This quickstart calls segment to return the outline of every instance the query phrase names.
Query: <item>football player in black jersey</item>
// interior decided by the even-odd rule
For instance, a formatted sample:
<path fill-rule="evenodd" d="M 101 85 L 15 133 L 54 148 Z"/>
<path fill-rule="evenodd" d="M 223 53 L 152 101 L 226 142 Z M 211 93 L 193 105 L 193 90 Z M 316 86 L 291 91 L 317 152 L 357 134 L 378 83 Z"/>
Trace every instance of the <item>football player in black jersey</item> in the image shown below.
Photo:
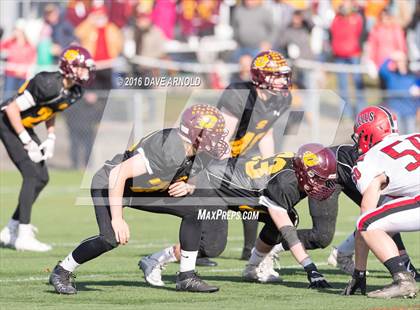
<path fill-rule="evenodd" d="M 276 51 L 268 50 L 260 53 L 254 58 L 251 64 L 251 82 L 239 82 L 230 84 L 223 93 L 218 103 L 218 107 L 224 115 L 229 133 L 228 139 L 231 146 L 231 155 L 233 159 L 243 156 L 250 157 L 261 154 L 263 158 L 272 157 L 275 153 L 273 130 L 273 126 L 285 112 L 289 110 L 292 98 L 289 90 L 291 86 L 291 70 L 282 54 Z M 241 258 L 247 260 L 256 239 L 258 224 L 257 220 L 243 220 L 244 234 L 244 245 Z M 206 233 L 206 222 L 203 226 L 203 232 Z M 222 226 L 228 223 L 221 223 Z"/>
<path fill-rule="evenodd" d="M 17 207 L 7 226 L 0 233 L 0 240 L 2 244 L 19 250 L 26 250 L 43 252 L 51 249 L 50 245 L 42 243 L 35 238 L 36 228 L 30 224 L 31 208 L 39 194 L 48 182 L 49 177 L 45 161 L 53 156 L 56 136 L 54 124 L 55 114 L 69 108 L 83 96 L 82 87 L 86 85 L 93 79 L 95 66 L 92 58 L 87 50 L 78 46 L 68 46 L 62 53 L 59 60 L 59 72 L 40 72 L 21 86 L 17 94 L 0 105 L 0 137 L 11 159 L 22 175 L 23 179 Z M 46 123 L 48 138 L 42 143 L 32 128 L 42 122 Z"/>
<path fill-rule="evenodd" d="M 289 110 L 292 98 L 289 89 L 291 85 L 291 69 L 288 65 L 285 58 L 278 52 L 270 50 L 259 53 L 253 60 L 251 66 L 251 81 L 234 83 L 230 84 L 224 91 L 217 105 L 225 118 L 228 135 L 225 140 L 230 142 L 232 165 L 240 156 L 249 158 L 259 153 L 265 158 L 273 156 L 275 151 L 273 133 L 273 126 L 280 116 Z M 206 266 L 216 266 L 215 262 L 209 260 L 208 257 L 217 257 L 225 249 L 228 228 L 228 224 L 226 220 L 210 221 L 203 221 L 202 237 L 208 234 L 213 238 L 203 238 L 198 257 L 197 265 Z M 167 258 L 167 263 L 179 257 L 179 244 L 173 247 L 169 247 L 160 252 L 143 258 L 138 264 L 144 273 L 146 281 L 153 285 L 162 285 L 160 274 L 157 269 L 167 253 L 175 253 L 171 258 Z M 248 260 L 256 239 L 258 224 L 257 220 L 243 220 L 244 230 L 244 247 L 242 255 L 242 259 Z M 153 280 L 154 274 L 156 270 L 156 281 Z M 218 231 L 217 237 L 212 231 Z M 208 244 L 204 244 L 205 240 L 209 240 Z"/>
<path fill-rule="evenodd" d="M 182 205 L 182 197 L 179 204 L 171 204 L 171 197 L 180 197 L 190 194 L 195 188 L 186 181 L 204 167 L 201 161 L 208 153 L 218 159 L 229 151 L 229 145 L 223 140 L 227 133 L 223 116 L 217 108 L 206 105 L 195 105 L 185 110 L 182 116 L 179 128 L 163 129 L 143 138 L 139 143 L 124 153 L 117 155 L 103 166 L 93 177 L 91 190 L 99 231 L 99 235 L 86 239 L 61 262 L 55 267 L 50 277 L 50 282 L 59 294 L 73 294 L 77 292 L 71 277 L 75 269 L 79 266 L 118 246 L 126 244 L 130 238 L 129 228 L 123 217 L 123 206 L 150 212 L 174 215 L 182 219 L 179 233 L 181 246 L 180 272 L 176 278 L 176 290 L 199 292 L 216 292 L 218 288 L 210 285 L 200 279 L 195 272 L 195 266 L 201 234 L 201 221 L 198 217 L 198 209 L 196 205 Z"/>
<path fill-rule="evenodd" d="M 250 159 L 244 158 L 239 158 L 234 162 L 229 159 L 214 161 L 206 167 L 204 179 L 208 179 L 213 189 L 213 195 L 221 198 L 224 204 L 228 205 L 229 209 L 236 211 L 243 211 L 242 207 L 238 207 L 237 203 L 247 206 L 247 210 L 258 211 L 258 220 L 265 223 L 260 235 L 256 248 L 252 253 L 249 263 L 244 273 L 244 277 L 249 280 L 264 282 L 279 282 L 279 275 L 271 268 L 261 268 L 261 264 L 273 246 L 280 242 L 280 234 L 291 247 L 296 259 L 305 267 L 311 287 L 327 287 L 328 284 L 312 262 L 297 238 L 296 230 L 293 226 L 297 216 L 294 206 L 308 195 L 314 199 L 325 199 L 334 192 L 334 185 L 336 165 L 333 152 L 316 144 L 309 144 L 301 147 L 296 155 L 292 153 L 281 153 L 266 159 L 257 156 Z M 175 259 L 168 259 L 173 253 L 162 255 L 156 253 L 147 258 L 157 260 L 156 268 L 145 274 L 146 281 L 153 285 L 161 282 L 161 267 Z M 206 236 L 207 242 L 218 239 L 220 234 L 227 238 L 224 234 L 216 229 L 209 229 Z"/>

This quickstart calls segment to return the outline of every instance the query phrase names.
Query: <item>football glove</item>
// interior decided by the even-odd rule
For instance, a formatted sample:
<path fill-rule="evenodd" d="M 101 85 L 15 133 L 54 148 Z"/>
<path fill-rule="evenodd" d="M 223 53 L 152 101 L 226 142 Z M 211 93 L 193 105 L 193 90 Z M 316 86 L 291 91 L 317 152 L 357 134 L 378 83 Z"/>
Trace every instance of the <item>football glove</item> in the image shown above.
<path fill-rule="evenodd" d="M 352 278 L 348 283 L 342 293 L 342 295 L 354 295 L 358 288 L 359 289 L 360 289 L 362 295 L 366 295 L 366 271 L 360 271 L 356 269 L 355 269 L 353 273 Z"/>
<path fill-rule="evenodd" d="M 29 134 L 26 130 L 23 130 L 18 136 L 21 141 L 24 145 L 24 148 L 27 152 L 29 157 L 33 162 L 38 163 L 42 161 L 43 159 L 43 155 L 39 146 L 36 142 L 32 140 L 31 136 Z"/>
<path fill-rule="evenodd" d="M 29 143 L 24 146 L 24 147 L 27 151 L 29 157 L 33 162 L 37 163 L 41 162 L 44 158 L 42 157 L 44 157 L 39 146 L 35 141 L 31 140 Z"/>
<path fill-rule="evenodd" d="M 54 133 L 49 133 L 47 138 L 39 147 L 44 153 L 43 159 L 47 159 L 52 158 L 54 154 L 55 144 L 56 137 Z"/>
<path fill-rule="evenodd" d="M 316 266 L 314 265 L 316 264 L 311 263 L 311 264 L 305 267 L 304 268 L 307 273 L 307 277 L 309 282 L 309 284 L 308 288 L 331 288 L 331 286 L 326 280 L 322 274 L 318 271 Z"/>

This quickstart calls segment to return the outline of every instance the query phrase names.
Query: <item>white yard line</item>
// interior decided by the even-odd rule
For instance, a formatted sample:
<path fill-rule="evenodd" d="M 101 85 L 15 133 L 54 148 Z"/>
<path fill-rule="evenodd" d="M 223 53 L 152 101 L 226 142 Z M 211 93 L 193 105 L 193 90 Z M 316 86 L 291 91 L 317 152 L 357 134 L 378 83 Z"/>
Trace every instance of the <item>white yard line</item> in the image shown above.
<path fill-rule="evenodd" d="M 128 277 L 134 277 L 143 280 L 141 271 L 137 273 L 120 273 L 115 275 L 103 274 L 81 274 L 76 276 L 78 280 L 84 279 L 97 278 L 106 278 L 118 276 L 119 278 Z M 49 276 L 30 276 L 23 278 L 6 278 L 0 279 L 0 283 L 11 283 L 41 281 L 47 281 Z M 227 268 L 225 269 L 200 269 L 200 274 L 213 273 L 222 273 L 241 272 L 244 268 Z M 281 265 L 282 269 L 293 268 L 300 268 L 300 265 L 286 265 L 282 267 Z M 325 266 L 329 264 L 325 263 L 322 263 L 317 263 L 317 266 Z"/>

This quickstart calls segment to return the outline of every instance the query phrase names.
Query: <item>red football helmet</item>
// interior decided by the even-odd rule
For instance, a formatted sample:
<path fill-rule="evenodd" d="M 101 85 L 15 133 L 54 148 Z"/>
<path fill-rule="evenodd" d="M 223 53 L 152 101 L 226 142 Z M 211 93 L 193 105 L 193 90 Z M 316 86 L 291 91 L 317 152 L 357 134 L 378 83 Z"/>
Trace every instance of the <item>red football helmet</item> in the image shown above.
<path fill-rule="evenodd" d="M 352 138 L 356 144 L 360 155 L 365 153 L 372 147 L 383 140 L 387 136 L 393 133 L 398 133 L 397 121 L 397 117 L 386 108 L 379 106 L 371 106 L 373 107 L 368 107 L 359 112 L 356 118 Z"/>
<path fill-rule="evenodd" d="M 77 83 L 81 85 L 87 85 L 94 79 L 95 64 L 89 52 L 84 48 L 80 46 L 72 45 L 63 50 L 60 56 L 59 61 L 59 70 L 65 77 L 73 80 Z M 78 68 L 87 68 L 87 74 L 81 74 Z"/>
<path fill-rule="evenodd" d="M 320 144 L 314 143 L 309 143 L 300 147 L 293 160 L 294 169 L 298 180 L 299 188 L 305 192 L 308 196 L 317 200 L 323 200 L 329 197 L 334 192 L 336 185 L 335 181 L 337 168 L 336 167 L 336 161 L 335 154 L 330 149 L 326 148 Z"/>
<path fill-rule="evenodd" d="M 200 105 L 195 105 L 188 108 L 184 111 L 181 118 L 179 130 L 181 135 L 189 142 L 190 142 L 197 151 L 205 151 L 214 157 L 220 158 L 229 151 L 229 145 L 224 140 L 228 133 L 227 129 L 225 127 L 225 121 L 223 116 L 217 108 L 209 105 L 199 104 Z"/>
<path fill-rule="evenodd" d="M 290 67 L 288 65 L 286 60 L 282 54 L 276 51 L 268 50 L 259 53 L 253 60 L 251 66 L 251 79 L 254 84 L 258 87 L 263 89 L 267 89 L 277 91 L 288 90 L 291 86 L 291 76 L 292 72 Z M 286 82 L 277 82 L 278 78 L 284 78 Z"/>

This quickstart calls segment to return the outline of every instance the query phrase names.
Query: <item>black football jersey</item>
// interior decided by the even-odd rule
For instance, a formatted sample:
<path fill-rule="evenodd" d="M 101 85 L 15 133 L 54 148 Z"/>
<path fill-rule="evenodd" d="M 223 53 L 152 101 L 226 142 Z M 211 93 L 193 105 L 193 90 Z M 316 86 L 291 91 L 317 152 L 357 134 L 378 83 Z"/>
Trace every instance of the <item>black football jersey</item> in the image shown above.
<path fill-rule="evenodd" d="M 158 192 L 166 191 L 170 184 L 179 181 L 187 181 L 189 177 L 198 173 L 203 167 L 200 156 L 186 156 L 184 145 L 178 133 L 178 129 L 170 128 L 157 131 L 145 137 L 138 143 L 133 146 L 123 154 L 118 154 L 111 160 L 106 162 L 104 166 L 109 177 L 109 172 L 113 167 L 126 160 L 138 154 L 143 157 L 146 164 L 147 173 L 134 178 L 128 179 L 125 185 L 125 196 L 132 196 L 138 193 L 141 195 L 145 193 Z"/>
<path fill-rule="evenodd" d="M 68 108 L 83 96 L 83 90 L 78 84 L 67 90 L 63 86 L 63 76 L 58 72 L 40 72 L 31 79 L 25 82 L 20 88 L 17 95 L 7 100 L 0 105 L 0 110 L 2 110 L 11 102 L 21 96 L 23 100 L 28 101 L 28 107 L 24 110 L 21 111 L 21 116 L 24 127 L 28 128 L 32 128 L 36 125 L 53 117 L 56 113 L 64 110 Z"/>
<path fill-rule="evenodd" d="M 231 84 L 225 89 L 218 103 L 218 108 L 221 110 L 225 109 L 239 120 L 236 133 L 234 133 L 230 141 L 231 147 L 231 153 L 232 157 L 236 157 L 245 154 L 256 145 L 279 118 L 282 115 L 290 108 L 292 98 L 290 92 L 273 96 L 264 102 L 258 99 L 256 87 L 252 82 L 242 82 Z"/>
<path fill-rule="evenodd" d="M 358 153 L 356 147 L 353 145 L 345 144 L 340 145 L 331 147 L 331 150 L 336 153 L 337 165 L 337 184 L 341 187 L 343 192 L 354 202 L 358 205 L 361 205 L 362 196 L 358 190 L 352 178 L 352 169 L 355 165 L 357 161 L 358 157 Z"/>
<path fill-rule="evenodd" d="M 294 182 L 297 183 L 292 164 L 293 153 L 279 153 L 274 156 L 269 158 L 263 159 L 259 156 L 248 158 L 227 159 L 222 161 L 216 161 L 206 167 L 206 174 L 212 186 L 216 189 L 216 193 L 226 201 L 230 205 L 249 205 L 258 209 L 260 207 L 259 198 L 272 180 L 287 180 L 287 185 Z"/>

